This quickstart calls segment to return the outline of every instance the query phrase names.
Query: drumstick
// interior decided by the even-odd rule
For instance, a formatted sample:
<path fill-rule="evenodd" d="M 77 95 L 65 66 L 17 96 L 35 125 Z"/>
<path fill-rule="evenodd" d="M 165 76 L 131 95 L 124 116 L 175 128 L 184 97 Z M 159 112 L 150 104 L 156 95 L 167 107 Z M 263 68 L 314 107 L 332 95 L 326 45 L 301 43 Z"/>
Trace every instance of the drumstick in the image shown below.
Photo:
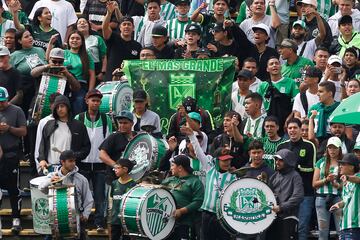
<path fill-rule="evenodd" d="M 59 150 L 56 146 L 52 146 L 51 150 L 52 148 L 52 150 L 61 154 L 63 152 Z"/>
<path fill-rule="evenodd" d="M 269 207 L 273 205 L 273 203 L 271 202 L 268 204 L 260 202 L 259 202 L 258 198 L 254 197 L 253 201 L 251 201 L 255 204 L 258 203 L 263 206 Z"/>

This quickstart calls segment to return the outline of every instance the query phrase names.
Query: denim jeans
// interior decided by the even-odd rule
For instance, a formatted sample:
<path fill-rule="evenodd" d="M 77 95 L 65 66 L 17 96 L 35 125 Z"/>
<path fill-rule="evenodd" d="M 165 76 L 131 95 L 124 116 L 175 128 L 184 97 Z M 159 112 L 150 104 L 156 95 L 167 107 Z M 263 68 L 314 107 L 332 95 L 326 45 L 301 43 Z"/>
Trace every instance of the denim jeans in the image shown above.
<path fill-rule="evenodd" d="M 87 89 L 83 86 L 81 86 L 80 90 L 75 92 L 72 92 L 72 95 L 70 99 L 71 104 L 71 108 L 73 116 L 85 111 L 86 109 L 85 96 L 87 92 Z"/>
<path fill-rule="evenodd" d="M 327 240 L 328 238 L 329 232 L 330 218 L 332 214 L 333 216 L 336 229 L 337 232 L 339 232 L 340 226 L 340 220 L 342 211 L 343 210 L 339 209 L 334 212 L 333 213 L 329 212 L 329 206 L 331 206 L 336 203 L 341 201 L 341 198 L 338 196 L 334 196 L 331 201 L 327 204 L 326 201 L 327 201 L 326 197 L 316 197 L 315 204 L 317 214 L 319 233 L 319 240 Z"/>
<path fill-rule="evenodd" d="M 310 228 L 311 218 L 313 213 L 315 197 L 313 196 L 305 196 L 299 207 L 299 214 L 298 216 L 299 220 L 298 239 L 301 240 L 307 240 L 308 238 Z"/>
<path fill-rule="evenodd" d="M 80 170 L 80 172 L 84 177 L 88 179 L 89 183 L 91 180 L 93 187 L 93 191 L 95 207 L 95 214 L 94 223 L 96 226 L 100 226 L 104 227 L 105 221 L 104 223 L 105 205 L 106 200 L 105 195 L 105 170 Z"/>
<path fill-rule="evenodd" d="M 340 232 L 339 240 L 355 240 L 360 239 L 360 228 L 351 228 L 349 229 L 345 229 Z"/>

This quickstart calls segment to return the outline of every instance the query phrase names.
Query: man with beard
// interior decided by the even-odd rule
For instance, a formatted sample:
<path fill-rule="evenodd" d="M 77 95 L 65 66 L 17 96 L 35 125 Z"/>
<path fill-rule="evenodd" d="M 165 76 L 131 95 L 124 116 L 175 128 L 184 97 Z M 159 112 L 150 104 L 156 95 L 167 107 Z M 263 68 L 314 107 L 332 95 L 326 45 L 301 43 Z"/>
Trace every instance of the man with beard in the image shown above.
<path fill-rule="evenodd" d="M 300 20 L 295 21 L 291 30 L 291 38 L 296 41 L 296 42 L 298 46 L 297 55 L 300 56 L 307 58 L 312 60 L 313 59 L 316 48 L 322 43 L 325 37 L 326 33 L 325 27 L 322 21 L 320 21 L 321 18 L 318 12 L 315 11 L 314 13 L 318 21 L 317 20 L 319 30 L 319 34 L 316 38 L 306 41 L 305 42 L 306 30 L 306 24 L 304 21 Z"/>

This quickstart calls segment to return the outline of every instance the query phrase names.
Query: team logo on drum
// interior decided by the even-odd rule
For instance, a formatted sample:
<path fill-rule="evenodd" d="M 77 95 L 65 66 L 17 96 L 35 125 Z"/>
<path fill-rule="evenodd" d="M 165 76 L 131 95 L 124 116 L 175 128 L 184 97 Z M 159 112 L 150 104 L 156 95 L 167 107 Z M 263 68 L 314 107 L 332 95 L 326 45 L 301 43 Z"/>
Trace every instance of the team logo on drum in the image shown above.
<path fill-rule="evenodd" d="M 240 188 L 232 193 L 230 200 L 230 203 L 224 203 L 224 212 L 230 217 L 237 221 L 242 222 L 257 222 L 262 220 L 266 218 L 271 213 L 271 209 L 270 205 L 267 201 L 266 195 L 262 190 L 255 188 Z"/>
<path fill-rule="evenodd" d="M 173 212 L 174 207 L 169 198 L 167 197 L 162 198 L 157 194 L 152 195 L 154 196 L 149 197 L 147 204 L 146 216 L 148 227 L 152 235 L 155 236 L 164 230 L 167 225 L 172 212 Z"/>
<path fill-rule="evenodd" d="M 48 200 L 43 198 L 40 198 L 36 200 L 34 204 L 35 204 L 35 213 L 37 218 L 41 220 L 47 220 L 49 217 L 49 211 L 48 204 Z"/>

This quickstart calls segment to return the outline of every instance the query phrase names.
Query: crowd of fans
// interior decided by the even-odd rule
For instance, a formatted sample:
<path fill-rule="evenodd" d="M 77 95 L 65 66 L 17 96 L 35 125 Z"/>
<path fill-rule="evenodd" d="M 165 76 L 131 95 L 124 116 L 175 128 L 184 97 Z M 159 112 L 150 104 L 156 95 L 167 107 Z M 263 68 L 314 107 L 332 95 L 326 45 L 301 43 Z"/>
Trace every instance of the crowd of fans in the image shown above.
<path fill-rule="evenodd" d="M 334 218 L 334 227 L 341 239 L 360 239 L 360 218 L 358 206 L 360 197 L 360 177 L 359 172 L 360 144 L 359 125 L 350 125 L 340 122 L 330 122 L 330 115 L 342 101 L 360 91 L 360 34 L 360 12 L 353 0 L 300 0 L 296 1 L 276 0 L 215 0 L 211 1 L 185 0 L 135 0 L 117 1 L 83 0 L 76 2 L 61 0 L 39 0 L 31 7 L 23 8 L 18 0 L 4 0 L 0 5 L 0 142 L 1 149 L 0 172 L 0 188 L 7 190 L 11 203 L 14 233 L 21 230 L 20 216 L 21 198 L 18 183 L 19 160 L 29 158 L 34 169 L 34 175 L 43 175 L 50 171 L 50 179 L 55 181 L 69 173 L 75 174 L 77 191 L 80 195 L 78 205 L 82 223 L 88 221 L 92 203 L 95 207 L 94 225 L 100 233 L 110 224 L 112 239 L 125 239 L 118 215 L 121 196 L 136 183 L 128 176 L 135 163 L 121 157 L 128 143 L 144 129 L 155 137 L 167 139 L 169 148 L 161 160 L 159 171 L 167 173 L 162 185 L 179 187 L 171 188 L 179 205 L 175 211 L 176 227 L 169 239 L 231 239 L 230 234 L 222 228 L 216 215 L 217 203 L 223 189 L 236 178 L 236 170 L 246 166 L 246 176 L 260 179 L 269 185 L 277 197 L 277 204 L 271 207 L 278 217 L 267 231 L 255 236 L 237 236 L 237 239 L 307 239 L 316 219 L 320 240 L 329 239 L 330 217 Z M 124 60 L 218 58 L 235 56 L 236 75 L 229 93 L 231 108 L 223 117 L 223 125 L 214 127 L 209 110 L 197 105 L 196 98 L 187 95 L 172 118 L 166 136 L 162 134 L 159 115 L 151 110 L 149 97 L 144 90 L 134 89 L 132 112 L 123 110 L 112 117 L 98 111 L 103 94 L 95 88 L 100 82 L 117 80 Z M 49 98 L 52 114 L 38 121 L 34 117 L 34 101 L 38 93 L 41 77 L 46 73 L 61 75 L 68 80 L 64 94 L 52 94 Z M 87 238 L 83 230 L 80 239 Z M 89 181 L 93 190 L 90 196 Z M 111 220 L 105 221 L 107 213 Z"/>

